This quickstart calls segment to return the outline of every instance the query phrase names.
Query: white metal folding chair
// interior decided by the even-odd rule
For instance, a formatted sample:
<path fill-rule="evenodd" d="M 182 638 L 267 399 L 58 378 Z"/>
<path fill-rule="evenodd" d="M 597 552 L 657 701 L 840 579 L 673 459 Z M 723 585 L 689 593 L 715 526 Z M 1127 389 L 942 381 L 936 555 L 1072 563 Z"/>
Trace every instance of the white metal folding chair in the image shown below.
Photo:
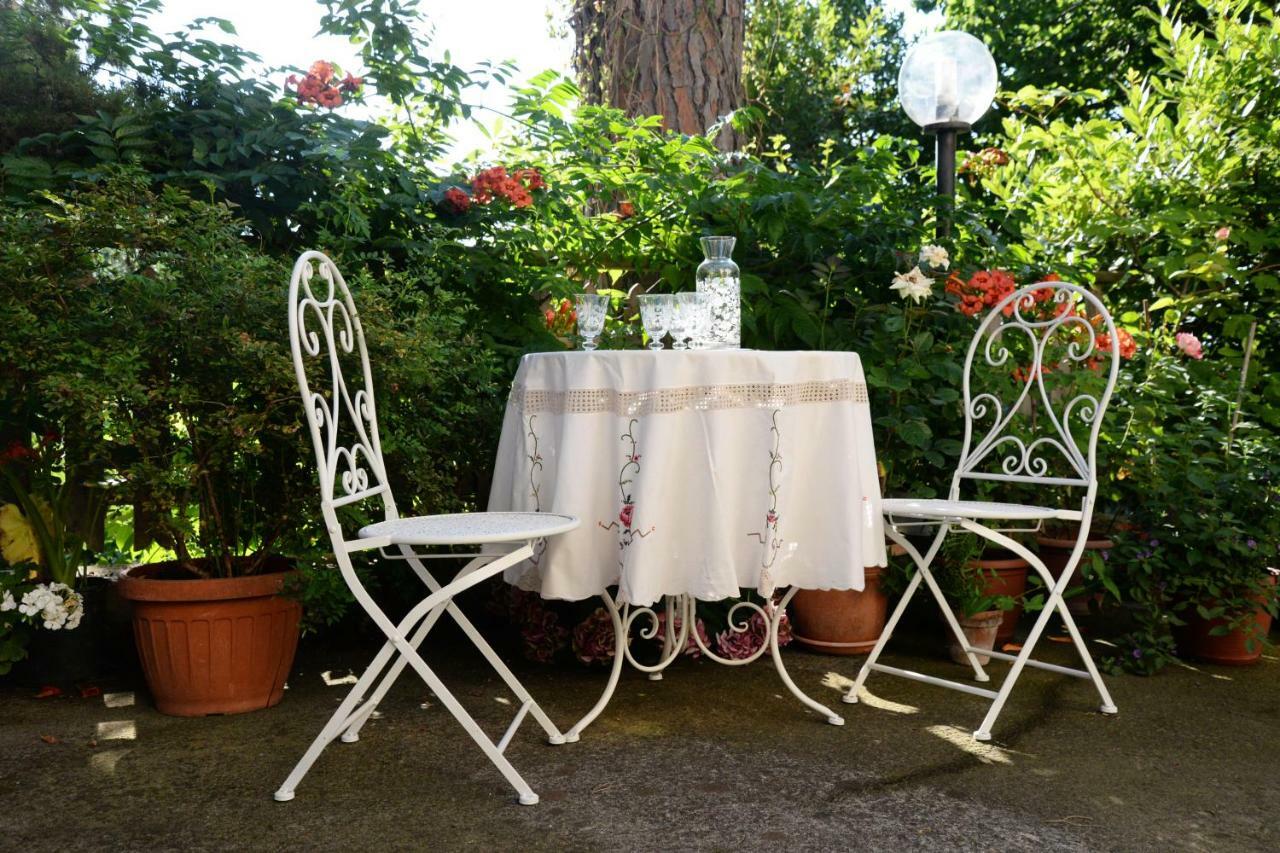
<path fill-rule="evenodd" d="M 1028 286 L 1003 299 L 982 322 L 968 350 L 964 368 L 963 401 L 966 433 L 947 499 L 884 499 L 887 536 L 905 549 L 917 568 L 881 635 L 843 700 L 853 704 L 872 670 L 985 697 L 993 701 L 974 738 L 989 741 L 992 728 L 1025 665 L 1092 680 L 1100 696 L 1102 713 L 1113 714 L 1117 711 L 1063 598 L 1081 557 L 1088 535 L 1097 487 L 1096 446 L 1103 414 L 1113 391 L 1119 368 L 1119 343 L 1112 319 L 1096 296 L 1079 287 L 1057 281 Z M 930 568 L 946 536 L 952 532 L 975 534 L 1026 559 L 1042 579 L 1049 593 L 1018 655 L 970 647 Z M 921 582 L 928 587 L 967 656 L 977 682 L 989 681 L 974 652 L 1013 663 L 998 691 L 880 664 L 880 655 Z M 1055 579 L 1036 554 L 1008 534 L 1013 529 L 995 529 L 984 522 L 1034 523 L 1034 529 L 1047 520 L 1078 521 L 1077 541 L 1063 572 Z M 1084 489 L 1079 510 L 961 499 L 961 484 L 974 480 Z M 1083 671 L 1030 658 L 1053 612 L 1058 612 L 1085 667 Z M 1017 367 L 1011 404 L 1001 394 L 974 390 L 974 359 L 981 345 L 986 366 L 1006 371 Z M 1090 367 L 1108 370 L 1102 395 L 1046 390 L 1045 373 L 1086 375 Z M 902 529 L 938 527 L 923 556 Z M 1075 433 L 1087 429 L 1087 443 L 1083 451 Z M 1097 347 L 1104 326 L 1110 350 Z M 1017 366 L 1014 349 L 1031 361 Z M 989 428 L 977 424 L 991 418 Z M 1021 434 L 1010 431 L 1017 424 Z"/>
<path fill-rule="evenodd" d="M 321 252 L 307 251 L 295 263 L 290 284 L 289 324 L 294 364 L 319 468 L 322 513 L 339 569 L 355 597 L 386 636 L 386 642 L 274 796 L 277 801 L 292 800 L 297 785 L 325 748 L 336 738 L 348 743 L 358 740 L 359 732 L 407 664 L 411 667 L 516 790 L 521 804 L 534 804 L 539 799 L 503 754 L 526 714 L 532 714 L 552 743 L 565 743 L 565 738 L 452 600 L 455 596 L 531 556 L 537 540 L 577 528 L 577 518 L 546 513 L 481 513 L 399 517 L 389 484 L 381 451 L 369 361 L 360 320 L 346 284 L 333 262 Z M 417 650 L 442 613 L 447 612 L 522 703 L 509 726 L 495 744 L 421 658 Z M 406 561 L 430 592 L 398 622 L 393 622 L 368 594 L 353 569 L 351 554 L 377 548 L 385 559 Z M 364 501 L 380 502 L 385 520 L 362 528 L 354 539 L 346 538 L 337 510 Z M 452 581 L 442 585 L 425 569 L 424 559 L 471 557 Z M 465 554 L 424 554 L 414 546 L 478 546 L 505 542 L 511 549 L 503 553 Z M 312 391 L 308 380 L 307 359 L 320 360 L 328 372 L 328 391 Z M 351 392 L 344 374 L 344 360 L 360 367 Z M 322 285 L 319 296 L 312 287 L 317 275 Z"/>

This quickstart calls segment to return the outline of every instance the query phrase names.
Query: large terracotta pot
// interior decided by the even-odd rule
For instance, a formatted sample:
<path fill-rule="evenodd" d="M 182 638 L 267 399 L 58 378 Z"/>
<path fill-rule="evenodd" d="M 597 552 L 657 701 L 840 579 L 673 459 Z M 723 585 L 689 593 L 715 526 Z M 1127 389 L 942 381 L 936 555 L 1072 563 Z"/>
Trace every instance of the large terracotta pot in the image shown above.
<path fill-rule="evenodd" d="M 1038 553 L 1046 568 L 1055 579 L 1059 578 L 1064 570 L 1076 543 L 1076 537 L 1064 538 L 1047 534 L 1037 535 Z M 1078 584 L 1082 579 L 1082 567 L 1087 559 L 1089 551 L 1104 552 L 1110 551 L 1114 546 L 1113 540 L 1103 537 L 1087 539 L 1080 561 L 1073 574 L 1072 585 Z M 1102 596 L 1098 593 L 1080 593 L 1066 598 L 1067 609 L 1074 615 L 1081 616 L 1089 614 L 1091 599 L 1101 602 Z"/>
<path fill-rule="evenodd" d="M 866 567 L 864 590 L 799 590 L 789 603 L 794 641 L 816 651 L 840 655 L 868 654 L 883 630 L 886 621 L 887 597 L 880 586 L 881 567 Z"/>
<path fill-rule="evenodd" d="M 1025 559 L 1006 554 L 999 557 L 971 560 L 967 565 L 972 569 L 980 569 L 985 584 L 984 594 L 990 596 L 1009 596 L 1015 599 L 1016 605 L 1011 609 L 1003 612 L 999 628 L 994 641 L 1002 645 L 1012 639 L 1023 610 L 1022 598 L 1026 589 L 1029 564 Z"/>
<path fill-rule="evenodd" d="M 1229 621 L 1223 618 L 1208 620 L 1201 617 L 1195 609 L 1191 608 L 1183 612 L 1182 617 L 1187 625 L 1176 627 L 1174 633 L 1179 654 L 1213 663 L 1228 665 L 1251 665 L 1259 660 L 1262 650 L 1262 643 L 1256 640 L 1251 651 L 1247 645 L 1248 634 L 1246 628 L 1237 628 L 1226 634 L 1212 635 L 1212 629 Z M 1254 637 L 1261 638 L 1266 637 L 1272 627 L 1272 616 L 1260 606 L 1254 615 L 1258 632 Z M 1272 576 L 1268 581 L 1273 587 L 1277 580 Z M 1261 606 L 1263 595 L 1257 597 Z"/>
<path fill-rule="evenodd" d="M 982 612 L 959 618 L 960 625 L 970 647 L 985 649 L 989 651 L 994 649 L 1005 612 L 997 610 Z M 948 649 L 951 659 L 957 663 L 968 665 L 968 659 L 963 648 L 957 642 L 948 630 Z M 974 652 L 979 664 L 985 666 L 991 661 L 989 656 Z"/>
<path fill-rule="evenodd" d="M 279 595 L 288 576 L 288 561 L 276 560 L 267 573 L 244 577 L 205 579 L 163 579 L 173 574 L 176 564 L 164 563 L 132 567 L 122 575 L 117 589 L 122 597 L 132 601 L 134 634 L 144 673 L 158 711 L 178 716 L 239 713 L 271 707 L 280 701 L 298 642 L 301 607 L 296 600 Z"/>

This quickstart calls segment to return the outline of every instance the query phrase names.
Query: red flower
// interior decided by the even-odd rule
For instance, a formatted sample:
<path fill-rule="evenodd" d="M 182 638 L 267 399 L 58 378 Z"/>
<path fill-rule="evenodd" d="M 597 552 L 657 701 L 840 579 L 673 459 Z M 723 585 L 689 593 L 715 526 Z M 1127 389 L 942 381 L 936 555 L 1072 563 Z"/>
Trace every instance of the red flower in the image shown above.
<path fill-rule="evenodd" d="M 631 528 L 634 512 L 634 503 L 624 503 L 618 517 L 623 526 L 627 529 Z"/>
<path fill-rule="evenodd" d="M 302 81 L 297 84 L 297 94 L 298 100 L 302 103 L 306 103 L 316 101 L 318 96 L 324 87 L 320 80 L 313 75 L 308 74 Z"/>
<path fill-rule="evenodd" d="M 332 87 L 325 87 L 316 97 L 317 102 L 322 106 L 332 109 L 340 106 L 343 102 L 343 98 L 337 89 Z"/>
<path fill-rule="evenodd" d="M 515 178 L 521 182 L 530 190 L 545 189 L 546 184 L 542 176 L 536 169 L 530 168 L 516 170 Z"/>
<path fill-rule="evenodd" d="M 618 218 L 625 219 L 632 217 L 635 212 L 633 203 L 629 201 L 621 201 L 618 206 Z"/>
<path fill-rule="evenodd" d="M 364 80 L 360 77 L 355 77 L 348 73 L 339 85 L 342 91 L 350 93 L 354 93 L 362 87 Z"/>
<path fill-rule="evenodd" d="M 471 203 L 471 199 L 466 192 L 459 188 L 455 187 L 451 187 L 444 192 L 444 200 L 453 212 L 461 214 L 466 212 L 469 208 Z"/>
<path fill-rule="evenodd" d="M 1133 358 L 1136 353 L 1137 347 L 1136 342 L 1130 333 L 1124 329 L 1117 329 L 1118 346 L 1120 357 L 1126 360 Z M 1109 334 L 1104 333 L 1097 335 L 1095 343 L 1097 351 L 1104 353 L 1110 352 L 1112 348 L 1112 342 Z"/>
<path fill-rule="evenodd" d="M 309 72 L 309 76 L 314 76 L 322 83 L 328 83 L 333 76 L 333 64 L 324 60 L 318 60 L 311 65 Z"/>
<path fill-rule="evenodd" d="M 774 511 L 771 510 L 767 512 L 766 521 L 767 525 L 771 526 L 775 524 L 778 519 L 778 514 Z"/>

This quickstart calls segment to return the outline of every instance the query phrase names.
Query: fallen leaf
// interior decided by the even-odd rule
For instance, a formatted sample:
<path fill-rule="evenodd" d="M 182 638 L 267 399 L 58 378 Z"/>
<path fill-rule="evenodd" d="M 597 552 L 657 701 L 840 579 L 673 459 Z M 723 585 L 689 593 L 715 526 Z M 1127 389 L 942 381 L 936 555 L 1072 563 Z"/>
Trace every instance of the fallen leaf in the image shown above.
<path fill-rule="evenodd" d="M 1048 641 L 1063 644 L 1068 644 L 1072 642 L 1072 639 L 1068 636 L 1048 636 Z"/>
<path fill-rule="evenodd" d="M 41 699 L 59 696 L 62 695 L 62 690 L 56 686 L 50 685 L 46 685 L 41 687 L 35 696 L 35 698 Z"/>
<path fill-rule="evenodd" d="M 95 748 L 99 745 L 96 739 L 91 739 L 87 744 L 89 748 Z"/>
<path fill-rule="evenodd" d="M 80 698 L 92 698 L 101 696 L 102 692 L 101 688 L 97 686 L 86 686 L 80 688 L 79 692 Z"/>
<path fill-rule="evenodd" d="M 1005 643 L 1002 647 L 1003 652 L 1009 653 L 1021 651 L 1023 645 L 1014 643 Z"/>
<path fill-rule="evenodd" d="M 40 738 L 44 743 L 49 744 L 56 744 L 61 742 L 60 739 L 55 736 L 51 735 L 41 735 Z"/>

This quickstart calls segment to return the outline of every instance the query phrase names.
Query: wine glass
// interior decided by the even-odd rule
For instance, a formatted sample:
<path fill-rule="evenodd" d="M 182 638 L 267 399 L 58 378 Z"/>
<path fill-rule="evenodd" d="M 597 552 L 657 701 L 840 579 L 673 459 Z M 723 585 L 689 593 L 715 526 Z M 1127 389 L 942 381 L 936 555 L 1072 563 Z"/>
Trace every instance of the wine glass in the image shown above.
<path fill-rule="evenodd" d="M 673 349 L 682 350 L 692 349 L 692 344 L 700 340 L 703 334 L 705 299 L 704 295 L 696 292 L 686 292 L 673 295 L 674 308 L 671 329 L 673 341 Z"/>
<path fill-rule="evenodd" d="M 594 351 L 597 347 L 597 339 L 603 331 L 609 306 L 609 296 L 594 294 L 579 294 L 576 299 L 577 321 L 579 334 L 582 339 L 582 348 L 587 351 Z"/>
<path fill-rule="evenodd" d="M 673 308 L 673 297 L 668 294 L 647 294 L 639 296 L 639 300 L 642 323 L 645 331 L 650 338 L 649 349 L 654 350 L 659 350 L 663 349 L 662 339 L 667 333 L 670 328 Z"/>

